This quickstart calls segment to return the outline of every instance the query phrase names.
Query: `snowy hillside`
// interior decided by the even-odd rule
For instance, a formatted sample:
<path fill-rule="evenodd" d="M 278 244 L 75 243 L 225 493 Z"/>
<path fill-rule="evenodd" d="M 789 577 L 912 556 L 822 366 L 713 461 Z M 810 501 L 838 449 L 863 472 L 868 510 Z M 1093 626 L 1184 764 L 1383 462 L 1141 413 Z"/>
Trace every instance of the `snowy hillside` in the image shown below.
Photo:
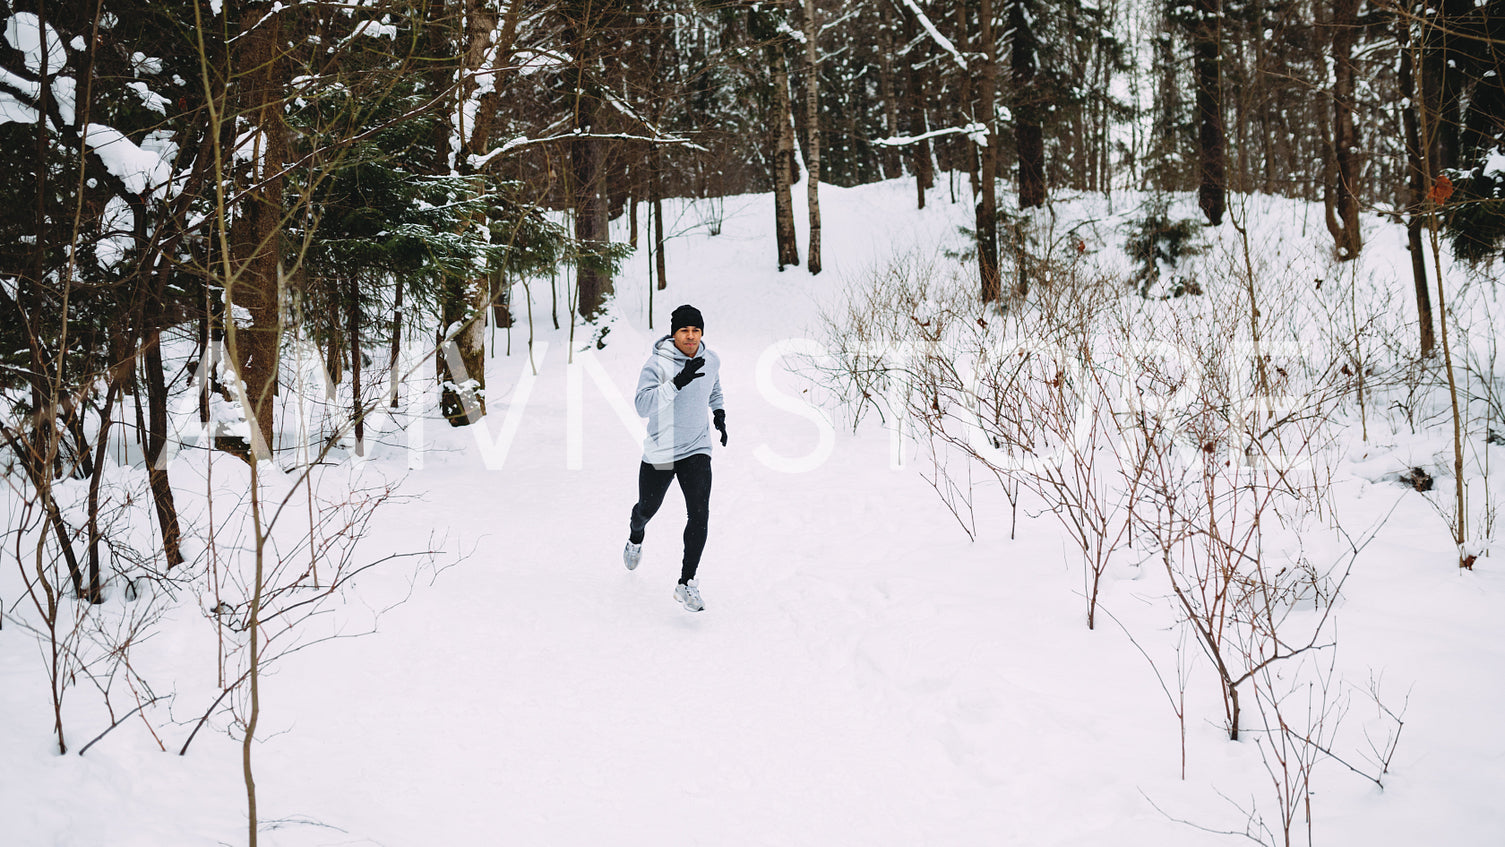
<path fill-rule="evenodd" d="M 548 280 L 532 283 L 533 366 L 526 323 L 497 334 L 487 373 L 489 414 L 479 427 L 452 430 L 412 385 L 396 418 L 375 418 L 365 458 L 341 448 L 313 472 L 319 500 L 294 490 L 298 457 L 290 452 L 264 480 L 274 498 L 292 490 L 269 557 L 291 573 L 314 561 L 333 574 L 347 535 L 359 536 L 346 569 L 374 562 L 279 641 L 265 680 L 253 760 L 265 845 L 487 845 L 1203 845 L 1245 834 L 1284 845 L 1281 802 L 1294 799 L 1290 843 L 1347 847 L 1505 844 L 1505 743 L 1495 724 L 1505 687 L 1504 547 L 1462 571 L 1447 523 L 1452 441 L 1444 391 L 1428 381 L 1406 401 L 1392 352 L 1413 343 L 1404 230 L 1374 218 L 1358 268 L 1333 269 L 1318 210 L 1263 199 L 1243 208 L 1259 260 L 1314 287 L 1285 289 L 1272 313 L 1311 315 L 1312 338 L 1281 337 L 1282 348 L 1342 353 L 1326 326 L 1347 326 L 1376 377 L 1364 412 L 1346 397 L 1332 401 L 1322 515 L 1272 518 L 1266 542 L 1292 562 L 1348 569 L 1338 597 L 1293 599 L 1288 620 L 1321 636 L 1264 684 L 1288 683 L 1282 708 L 1326 754 L 1270 730 L 1250 692 L 1238 742 L 1229 740 L 1217 674 L 1178 611 L 1166 567 L 1139 542 L 1112 551 L 1089 631 L 1081 552 L 1045 501 L 1023 490 L 1016 513 L 993 476 L 951 453 L 950 479 L 968 481 L 957 517 L 932 487 L 936 464 L 924 438 L 899 439 L 877 412 L 836 404 L 831 384 L 802 371 L 855 291 L 900 260 L 948 267 L 972 212 L 937 188 L 919 212 L 909 182 L 822 189 L 825 272 L 774 271 L 770 197 L 726 198 L 720 234 L 709 235 L 710 202 L 669 204 L 668 291 L 655 292 L 649 329 L 647 256 L 636 253 L 619 274 L 603 348 L 590 328 L 552 329 Z M 61 709 L 73 749 L 57 756 L 45 634 L 16 570 L 0 573 L 0 842 L 9 845 L 209 845 L 243 842 L 246 805 L 240 745 L 245 693 L 217 702 L 223 641 L 213 608 L 246 584 L 245 463 L 188 441 L 169 469 L 191 537 L 191 563 L 154 587 L 112 581 L 107 602 L 75 637 L 85 654 L 136 625 L 129 666 L 104 679 L 75 668 Z M 643 360 L 680 302 L 702 310 L 706 343 L 721 356 L 730 444 L 715 449 L 709 545 L 699 575 L 707 610 L 689 615 L 673 601 L 684 515 L 677 487 L 648 529 L 644 565 L 630 573 L 620 564 L 641 447 L 629 401 Z M 1100 272 L 1127 273 L 1122 247 L 1136 197 L 1061 202 L 1051 231 Z M 1492 287 L 1457 268 L 1450 279 L 1459 316 L 1457 348 L 1489 366 L 1504 314 Z M 1477 552 L 1489 552 L 1502 446 L 1486 444 L 1482 419 L 1472 437 L 1468 470 Z M 121 456 L 116 499 L 135 493 L 130 521 L 109 531 L 149 548 L 152 523 L 138 457 Z M 1147 329 L 1211 308 L 1219 293 L 1147 302 L 1126 288 L 1114 293 Z M 392 494 L 370 514 L 338 511 L 349 490 Z M 1196 267 L 1234 262 L 1227 225 Z M 1331 518 L 1364 544 L 1353 561 L 1323 528 Z M 1438 476 L 1426 494 L 1395 480 L 1415 466 Z M 80 756 L 77 751 L 137 705 L 151 702 Z M 184 757 L 176 756 L 205 712 L 211 715 Z M 311 407 L 325 395 L 313 382 L 302 394 Z M 1279 755 L 1309 756 L 1305 772 Z M 59 496 L 78 503 L 82 482 Z M 1307 775 L 1310 794 L 1287 787 Z"/>

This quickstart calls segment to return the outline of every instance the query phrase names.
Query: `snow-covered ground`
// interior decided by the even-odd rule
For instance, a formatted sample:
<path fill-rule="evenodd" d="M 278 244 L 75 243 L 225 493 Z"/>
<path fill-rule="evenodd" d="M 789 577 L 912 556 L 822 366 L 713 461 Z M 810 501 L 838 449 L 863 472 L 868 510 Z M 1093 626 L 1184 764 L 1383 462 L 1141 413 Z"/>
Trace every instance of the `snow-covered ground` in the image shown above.
<path fill-rule="evenodd" d="M 893 256 L 958 248 L 971 210 L 935 189 L 927 209 L 915 212 L 908 182 L 853 189 L 822 187 L 825 273 L 773 269 L 771 198 L 727 198 L 720 235 L 699 223 L 712 206 L 676 204 L 666 292 L 654 292 L 654 331 L 648 328 L 646 256 L 641 252 L 623 267 L 604 350 L 586 340 L 549 327 L 547 282 L 533 285 L 538 378 L 531 382 L 522 325 L 489 364 L 486 439 L 502 438 L 509 413 L 517 427 L 506 453 L 430 416 L 417 431 L 384 434 L 364 464 L 318 470 L 321 493 L 396 479 L 404 499 L 381 506 L 354 560 L 438 548 L 437 569 L 397 560 L 358 578 L 309 632 L 371 633 L 315 643 L 278 660 L 263 684 L 255 768 L 264 844 L 283 845 L 1125 845 L 1202 845 L 1245 830 L 1251 810 L 1278 831 L 1273 787 L 1255 731 L 1229 742 L 1214 677 L 1188 641 L 1185 779 L 1174 701 L 1177 628 L 1163 572 L 1126 561 L 1111 568 L 1101 605 L 1114 619 L 1087 630 L 1080 564 L 1053 519 L 1022 513 L 1012 541 L 1006 501 L 979 481 L 973 543 L 923 479 L 921 455 L 897 467 L 890 433 L 870 418 L 854 434 L 836 409 L 823 424 L 785 354 L 818 337 L 818 310 Z M 1336 610 L 1335 678 L 1351 701 L 1333 748 L 1365 751 L 1364 731 L 1388 731 L 1366 693 L 1372 681 L 1405 723 L 1383 790 L 1331 759 L 1319 762 L 1312 782 L 1312 843 L 1331 845 L 1505 844 L 1505 740 L 1495 724 L 1505 687 L 1505 583 L 1498 553 L 1461 572 L 1444 522 L 1423 496 L 1384 478 L 1414 465 L 1447 465 L 1445 419 L 1417 436 L 1383 422 L 1343 447 L 1339 500 L 1357 528 L 1391 515 L 1357 562 Z M 39 640 L 10 619 L 24 612 L 13 561 L 0 577 L 0 833 L 4 845 L 207 845 L 245 841 L 239 734 L 218 712 L 184 757 L 174 755 L 216 695 L 216 643 L 202 574 L 189 578 L 132 660 L 162 700 L 144 710 L 166 753 L 137 716 L 82 755 L 57 756 Z M 710 539 L 699 579 L 708 609 L 692 616 L 673 601 L 683 515 L 675 489 L 649 529 L 643 566 L 628 573 L 619 559 L 636 482 L 639 442 L 619 413 L 649 347 L 682 301 L 702 309 L 706 342 L 722 356 L 730 445 L 715 451 Z M 69 691 L 64 714 L 74 751 L 111 724 L 93 684 L 80 678 Z M 170 469 L 185 515 L 206 526 L 207 458 L 185 451 Z M 1365 259 L 1406 292 L 1410 273 L 1398 231 L 1376 229 Z M 1295 249 L 1319 249 L 1326 234 L 1291 214 L 1269 221 Z M 245 480 L 244 465 L 220 453 L 211 472 L 224 511 Z M 1123 242 L 1109 222 L 1094 249 Z M 139 486 L 140 468 L 123 467 L 121 483 Z M 131 606 L 116 585 L 108 609 Z"/>

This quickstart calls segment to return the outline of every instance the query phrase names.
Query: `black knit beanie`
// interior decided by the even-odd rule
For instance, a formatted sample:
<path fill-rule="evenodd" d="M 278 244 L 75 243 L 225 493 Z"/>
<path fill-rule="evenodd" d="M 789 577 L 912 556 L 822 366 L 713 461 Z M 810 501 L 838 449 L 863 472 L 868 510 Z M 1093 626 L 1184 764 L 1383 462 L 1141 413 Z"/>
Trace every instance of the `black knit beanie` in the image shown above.
<path fill-rule="evenodd" d="M 671 333 L 676 332 L 681 328 L 693 326 L 704 331 L 704 325 L 702 316 L 699 310 L 689 305 L 681 305 L 671 312 Z"/>

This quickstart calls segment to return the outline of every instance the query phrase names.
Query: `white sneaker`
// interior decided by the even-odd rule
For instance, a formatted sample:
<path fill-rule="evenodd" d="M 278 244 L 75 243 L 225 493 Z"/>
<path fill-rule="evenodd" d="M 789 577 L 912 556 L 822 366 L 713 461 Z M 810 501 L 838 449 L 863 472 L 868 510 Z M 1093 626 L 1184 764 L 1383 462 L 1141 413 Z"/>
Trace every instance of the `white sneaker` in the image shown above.
<path fill-rule="evenodd" d="M 629 541 L 624 548 L 623 559 L 625 567 L 629 570 L 634 570 L 640 563 L 642 556 L 642 545 L 633 543 Z"/>
<path fill-rule="evenodd" d="M 704 605 L 698 589 L 698 582 L 695 578 L 685 583 L 678 584 L 675 590 L 675 599 L 684 605 L 686 611 L 697 612 L 703 610 Z"/>

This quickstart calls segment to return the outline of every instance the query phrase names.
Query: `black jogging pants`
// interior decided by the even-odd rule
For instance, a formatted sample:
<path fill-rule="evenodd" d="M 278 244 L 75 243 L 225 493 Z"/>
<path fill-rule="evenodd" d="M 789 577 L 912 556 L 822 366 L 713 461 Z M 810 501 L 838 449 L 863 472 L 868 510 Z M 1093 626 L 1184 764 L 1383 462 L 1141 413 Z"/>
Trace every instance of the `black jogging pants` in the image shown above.
<path fill-rule="evenodd" d="M 712 484 L 711 456 L 704 454 L 697 454 L 678 461 L 667 467 L 653 465 L 645 462 L 640 464 L 638 501 L 632 508 L 630 522 L 630 540 L 634 543 L 642 543 L 646 526 L 660 508 L 671 482 L 677 478 L 686 503 L 688 520 L 683 534 L 684 552 L 680 582 L 684 582 L 695 577 L 707 537 L 710 492 Z"/>

